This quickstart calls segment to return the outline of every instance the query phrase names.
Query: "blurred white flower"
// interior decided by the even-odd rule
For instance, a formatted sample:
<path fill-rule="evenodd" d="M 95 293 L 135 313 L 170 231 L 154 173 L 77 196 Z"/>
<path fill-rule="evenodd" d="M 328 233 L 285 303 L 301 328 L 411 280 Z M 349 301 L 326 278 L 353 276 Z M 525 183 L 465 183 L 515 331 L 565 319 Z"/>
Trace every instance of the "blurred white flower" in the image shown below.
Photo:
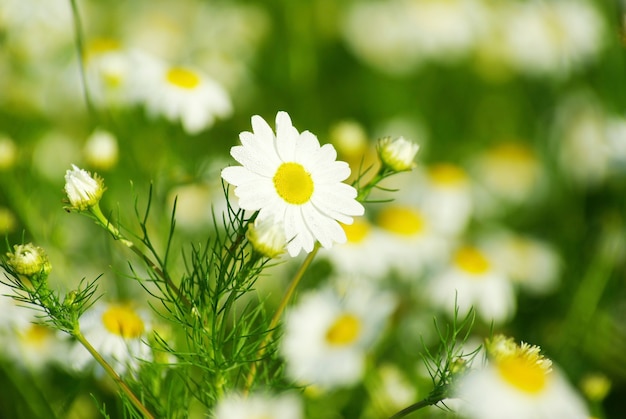
<path fill-rule="evenodd" d="M 314 385 L 320 388 L 333 388 L 352 385 L 362 377 L 365 369 L 365 357 L 369 349 L 382 332 L 385 324 L 395 305 L 394 299 L 390 294 L 373 289 L 360 282 L 348 289 L 344 296 L 329 288 L 309 292 L 303 295 L 298 303 L 286 313 L 284 334 L 280 347 L 280 352 L 285 359 L 287 376 L 295 381 L 304 385 Z"/>
<path fill-rule="evenodd" d="M 573 389 L 559 370 L 552 366 L 551 361 L 540 354 L 540 348 L 523 343 L 519 346 L 512 340 L 498 335 L 486 343 L 488 359 L 486 366 L 471 369 L 457 384 L 457 392 L 462 402 L 458 408 L 462 417 L 472 419 L 529 419 L 550 419 L 555 418 L 588 419 L 589 414 L 583 400 Z"/>
<path fill-rule="evenodd" d="M 9 137 L 4 134 L 0 134 L 0 171 L 5 170 L 12 168 L 17 161 L 18 149 L 14 141 Z"/>
<path fill-rule="evenodd" d="M 211 127 L 215 123 L 216 119 L 229 117 L 233 112 L 231 99 L 228 93 L 220 84 L 198 69 L 185 66 L 168 66 L 155 61 L 150 68 L 145 68 L 139 77 L 143 79 L 140 84 L 140 95 L 149 115 L 153 117 L 161 116 L 171 122 L 180 122 L 186 133 L 193 135 Z"/>
<path fill-rule="evenodd" d="M 109 303 L 98 301 L 79 318 L 80 330 L 87 341 L 96 349 L 118 374 L 124 374 L 130 371 L 136 371 L 142 361 L 150 361 L 152 357 L 152 350 L 146 341 L 151 329 L 151 319 L 147 313 L 128 304 Z M 89 365 L 94 365 L 95 361 L 88 351 L 80 344 L 76 342 L 71 355 L 73 369 L 78 371 L 83 370 Z"/>
<path fill-rule="evenodd" d="M 457 249 L 449 266 L 430 277 L 424 293 L 424 299 L 432 304 L 453 314 L 457 308 L 461 317 L 473 307 L 478 317 L 487 323 L 501 324 L 512 317 L 516 309 L 515 293 L 511 283 L 504 273 L 499 271 L 497 267 L 484 250 L 471 246 L 462 246 Z"/>
<path fill-rule="evenodd" d="M 117 163 L 119 151 L 118 149 L 117 138 L 111 132 L 101 129 L 95 129 L 88 138 L 83 150 L 86 163 L 98 169 L 105 170 L 109 169 Z"/>
<path fill-rule="evenodd" d="M 242 145 L 231 148 L 231 155 L 242 165 L 227 167 L 222 172 L 222 178 L 233 185 L 241 208 L 252 211 L 259 211 L 258 219 L 269 218 L 284 225 L 288 251 L 291 256 L 297 256 L 302 249 L 311 253 L 317 240 L 324 247 L 331 247 L 333 243 L 343 243 L 347 239 L 338 221 L 350 225 L 353 216 L 363 215 L 364 207 L 355 200 L 357 193 L 354 188 L 341 182 L 351 174 L 347 163 L 336 160 L 336 151 L 330 144 L 320 145 L 316 136 L 308 131 L 299 133 L 286 112 L 279 112 L 276 117 L 276 136 L 267 123 L 259 116 L 252 116 L 253 132 L 241 132 L 240 137 Z"/>
<path fill-rule="evenodd" d="M 256 392 L 247 396 L 243 396 L 238 394 L 228 394 L 218 401 L 211 419 L 249 419 L 253 418 L 290 419 L 299 419 L 303 418 L 303 413 L 302 402 L 295 393 L 286 393 L 274 395 L 261 393 Z"/>

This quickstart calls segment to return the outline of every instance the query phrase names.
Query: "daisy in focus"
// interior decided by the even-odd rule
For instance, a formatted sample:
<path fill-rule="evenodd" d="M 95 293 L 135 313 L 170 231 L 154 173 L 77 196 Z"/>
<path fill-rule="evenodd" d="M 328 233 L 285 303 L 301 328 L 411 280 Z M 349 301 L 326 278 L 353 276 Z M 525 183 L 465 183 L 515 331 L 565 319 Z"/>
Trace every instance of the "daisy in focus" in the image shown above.
<path fill-rule="evenodd" d="M 513 339 L 498 335 L 486 342 L 487 364 L 483 367 L 470 370 L 458 383 L 458 395 L 464 400 L 460 410 L 463 417 L 471 419 L 529 419 L 550 419 L 554 418 L 587 419 L 589 415 L 582 400 L 559 371 L 552 366 L 552 362 L 540 354 L 540 348 L 526 343 L 516 344 Z"/>
<path fill-rule="evenodd" d="M 81 331 L 86 340 L 96 349 L 118 374 L 123 374 L 128 371 L 138 370 L 141 360 L 148 361 L 152 360 L 152 350 L 146 341 L 152 325 L 147 314 L 129 305 L 113 303 L 96 302 L 93 307 L 83 314 L 79 321 Z M 72 359 L 74 368 L 78 371 L 84 370 L 87 365 L 95 361 L 86 349 L 77 343 L 73 350 Z"/>
<path fill-rule="evenodd" d="M 362 280 L 352 285 L 346 294 L 342 295 L 330 288 L 310 292 L 302 296 L 301 301 L 287 313 L 285 320 L 285 329 L 280 349 L 286 363 L 286 375 L 299 383 L 313 385 L 326 389 L 352 385 L 362 378 L 365 371 L 365 360 L 367 352 L 384 329 L 385 324 L 395 307 L 395 300 L 391 295 L 369 287 Z"/>
<path fill-rule="evenodd" d="M 342 181 L 350 176 L 350 168 L 346 162 L 336 161 L 337 153 L 331 144 L 321 146 L 316 136 L 308 131 L 299 133 L 286 112 L 278 112 L 276 119 L 276 134 L 260 116 L 252 116 L 252 132 L 241 132 L 240 137 L 242 145 L 231 148 L 231 155 L 242 165 L 223 168 L 222 178 L 236 187 L 234 193 L 239 199 L 239 206 L 245 210 L 259 211 L 258 219 L 271 218 L 274 222 L 283 224 L 285 235 L 288 241 L 287 250 L 292 257 L 298 255 L 300 251 L 311 252 L 317 240 L 324 247 L 331 247 L 333 243 L 345 243 L 346 235 L 339 223 L 352 224 L 354 216 L 364 215 L 364 207 L 356 201 L 357 191 Z"/>

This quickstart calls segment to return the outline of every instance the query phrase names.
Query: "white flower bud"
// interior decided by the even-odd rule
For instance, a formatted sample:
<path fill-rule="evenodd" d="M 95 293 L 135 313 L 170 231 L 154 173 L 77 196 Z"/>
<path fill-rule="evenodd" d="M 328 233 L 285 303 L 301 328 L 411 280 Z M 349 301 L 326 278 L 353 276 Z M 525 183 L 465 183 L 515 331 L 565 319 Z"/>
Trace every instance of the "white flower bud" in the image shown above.
<path fill-rule="evenodd" d="M 98 204 L 104 191 L 103 180 L 97 175 L 92 176 L 91 174 L 84 170 L 72 164 L 72 170 L 67 170 L 65 177 L 65 191 L 68 197 L 70 204 L 70 208 L 79 211 L 83 211 Z"/>
<path fill-rule="evenodd" d="M 255 250 L 261 254 L 269 258 L 275 258 L 282 254 L 285 250 L 286 243 L 286 239 L 282 225 L 279 223 L 275 223 L 271 218 L 266 218 L 262 220 L 255 220 L 254 224 L 250 224 L 248 228 L 247 237 Z"/>
<path fill-rule="evenodd" d="M 14 253 L 7 253 L 7 265 L 11 267 L 16 274 L 23 275 L 30 278 L 40 274 L 48 275 L 51 269 L 51 265 L 45 252 L 41 247 L 36 246 L 31 243 L 20 245 L 14 245 Z"/>
<path fill-rule="evenodd" d="M 378 153 L 383 164 L 387 167 L 397 172 L 409 170 L 414 167 L 414 158 L 419 149 L 419 145 L 407 140 L 402 137 L 394 138 L 386 137 L 379 140 L 378 145 Z"/>

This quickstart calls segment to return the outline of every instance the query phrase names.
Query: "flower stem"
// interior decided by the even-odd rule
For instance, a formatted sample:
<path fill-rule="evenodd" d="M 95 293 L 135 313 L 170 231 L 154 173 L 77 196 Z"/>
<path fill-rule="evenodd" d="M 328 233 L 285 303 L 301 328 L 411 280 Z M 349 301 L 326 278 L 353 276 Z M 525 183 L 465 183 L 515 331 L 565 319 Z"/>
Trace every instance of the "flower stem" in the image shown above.
<path fill-rule="evenodd" d="M 73 18 L 75 35 L 77 55 L 79 63 L 79 68 L 81 79 L 83 86 L 83 93 L 86 105 L 91 115 L 95 115 L 95 108 L 88 89 L 84 65 L 84 50 L 82 26 L 81 20 L 76 0 L 70 0 L 71 9 Z"/>
<path fill-rule="evenodd" d="M 247 377 L 244 392 L 244 394 L 247 394 L 251 388 L 256 376 L 258 361 L 262 358 L 266 351 L 269 343 L 282 317 L 284 311 L 292 298 L 295 291 L 304 274 L 313 260 L 319 248 L 319 243 L 316 244 L 313 249 L 308 255 L 292 279 L 275 312 L 271 320 L 268 328 L 268 332 L 261 344 L 257 354 L 256 361 L 251 364 L 251 368 Z"/>
<path fill-rule="evenodd" d="M 104 369 L 106 373 L 110 376 L 132 403 L 145 418 L 154 419 L 154 417 L 147 409 L 121 378 L 105 360 L 99 353 L 85 338 L 76 326 L 72 333 L 72 334 L 89 352 L 93 357 Z"/>
<path fill-rule="evenodd" d="M 445 391 L 433 391 L 428 397 L 405 408 L 394 414 L 388 419 L 399 419 L 405 417 L 411 413 L 426 407 L 437 404 L 447 398 Z"/>

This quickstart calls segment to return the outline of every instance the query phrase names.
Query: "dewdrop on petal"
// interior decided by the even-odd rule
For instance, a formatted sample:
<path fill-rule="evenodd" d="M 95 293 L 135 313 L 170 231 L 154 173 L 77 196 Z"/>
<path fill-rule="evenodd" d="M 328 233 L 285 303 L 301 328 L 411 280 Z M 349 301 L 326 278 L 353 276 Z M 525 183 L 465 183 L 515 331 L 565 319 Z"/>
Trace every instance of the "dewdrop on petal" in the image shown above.
<path fill-rule="evenodd" d="M 52 269 L 46 253 L 41 247 L 36 246 L 31 243 L 21 245 L 15 245 L 13 253 L 7 253 L 7 265 L 11 267 L 16 274 L 25 276 L 30 278 L 41 273 L 46 277 Z"/>
<path fill-rule="evenodd" d="M 411 169 L 415 166 L 414 159 L 419 149 L 419 145 L 407 140 L 402 137 L 393 138 L 391 137 L 386 137 L 379 140 L 378 145 L 378 153 L 383 164 L 385 166 L 397 172 L 406 171 Z"/>
<path fill-rule="evenodd" d="M 285 236 L 283 226 L 279 223 L 275 223 L 269 218 L 259 220 L 258 218 L 254 223 L 249 225 L 248 228 L 247 237 L 255 250 L 264 256 L 271 258 L 276 258 L 285 252 L 287 242 Z"/>
<path fill-rule="evenodd" d="M 72 169 L 66 171 L 65 178 L 66 183 L 64 188 L 70 203 L 69 210 L 83 211 L 98 204 L 105 189 L 101 178 L 96 175 L 92 176 L 91 174 L 84 170 L 72 164 Z"/>

